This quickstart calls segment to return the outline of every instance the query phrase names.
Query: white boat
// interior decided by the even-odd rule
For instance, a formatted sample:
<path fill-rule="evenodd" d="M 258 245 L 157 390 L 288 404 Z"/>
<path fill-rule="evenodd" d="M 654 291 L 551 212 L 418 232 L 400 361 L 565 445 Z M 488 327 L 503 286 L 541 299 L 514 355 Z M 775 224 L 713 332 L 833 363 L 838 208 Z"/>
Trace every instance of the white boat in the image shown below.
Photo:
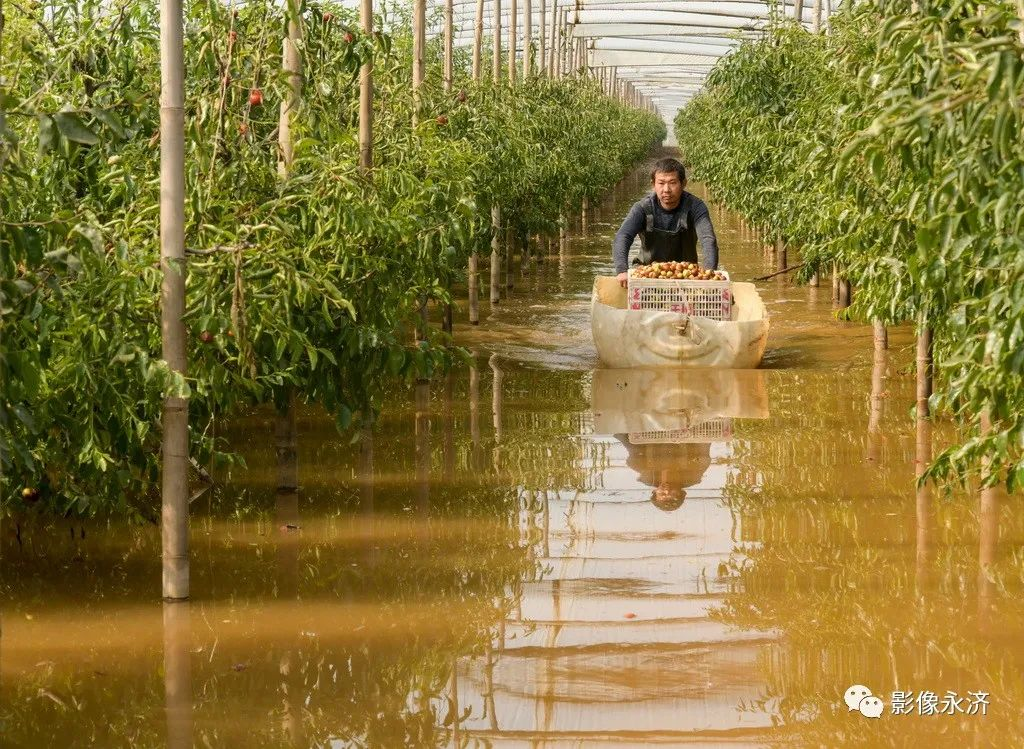
<path fill-rule="evenodd" d="M 615 277 L 597 276 L 593 287 L 591 313 L 593 338 L 600 358 L 605 365 L 615 368 L 646 367 L 681 367 L 747 369 L 758 367 L 765 351 L 769 328 L 769 314 L 753 283 L 733 282 L 731 288 L 733 299 L 731 319 L 720 321 L 668 311 L 627 309 L 627 293 Z"/>

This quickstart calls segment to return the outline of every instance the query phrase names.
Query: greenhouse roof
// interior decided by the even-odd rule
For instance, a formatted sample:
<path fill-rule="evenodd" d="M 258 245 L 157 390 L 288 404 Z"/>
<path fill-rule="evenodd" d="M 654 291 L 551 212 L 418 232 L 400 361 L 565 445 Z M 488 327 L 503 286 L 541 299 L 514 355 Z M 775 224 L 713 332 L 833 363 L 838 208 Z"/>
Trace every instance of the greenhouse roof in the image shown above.
<path fill-rule="evenodd" d="M 774 0 L 730 0 L 715 2 L 704 0 L 531 0 L 532 36 L 535 49 L 540 50 L 541 34 L 550 46 L 553 11 L 564 12 L 569 37 L 584 41 L 588 69 L 613 68 L 618 79 L 627 81 L 650 101 L 667 122 L 671 122 L 679 108 L 702 87 L 705 77 L 717 61 L 745 39 L 761 34 L 772 12 L 795 18 L 798 12 L 805 26 L 812 31 L 825 26 L 832 9 L 831 0 L 790 0 L 781 3 Z M 483 5 L 484 38 L 492 35 L 495 0 L 453 0 L 454 43 L 458 47 L 472 46 L 478 3 Z M 517 0 L 517 52 L 522 56 L 525 0 Z M 503 46 L 507 42 L 512 0 L 501 0 L 501 26 Z M 431 9 L 441 15 L 445 0 L 428 0 Z M 440 34 L 443 28 L 438 23 L 431 33 Z"/>

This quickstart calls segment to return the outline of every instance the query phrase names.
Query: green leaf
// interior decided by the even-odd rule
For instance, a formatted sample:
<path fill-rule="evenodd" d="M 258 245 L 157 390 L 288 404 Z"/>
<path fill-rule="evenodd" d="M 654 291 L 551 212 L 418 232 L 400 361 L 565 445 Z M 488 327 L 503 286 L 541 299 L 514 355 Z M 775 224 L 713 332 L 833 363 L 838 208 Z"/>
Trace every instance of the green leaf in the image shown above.
<path fill-rule="evenodd" d="M 82 119 L 78 114 L 70 112 L 62 112 L 53 115 L 53 119 L 61 135 L 68 140 L 85 145 L 95 145 L 99 143 L 99 138 L 92 130 L 87 127 Z"/>

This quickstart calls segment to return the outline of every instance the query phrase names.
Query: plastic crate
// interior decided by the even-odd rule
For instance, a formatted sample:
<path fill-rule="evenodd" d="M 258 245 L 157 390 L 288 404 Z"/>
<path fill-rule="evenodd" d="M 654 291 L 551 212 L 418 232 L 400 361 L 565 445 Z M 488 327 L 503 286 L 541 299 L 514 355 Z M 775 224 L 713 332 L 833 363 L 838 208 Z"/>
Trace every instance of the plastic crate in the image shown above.
<path fill-rule="evenodd" d="M 733 432 L 733 420 L 729 417 L 721 417 L 706 421 L 681 429 L 634 432 L 628 433 L 628 440 L 632 445 L 649 444 L 688 443 L 702 443 L 731 440 Z"/>
<path fill-rule="evenodd" d="M 627 295 L 629 310 L 649 310 L 670 311 L 714 320 L 727 321 L 732 319 L 733 297 L 728 273 L 721 271 L 727 278 L 723 281 L 712 281 L 677 279 L 668 279 L 628 278 Z"/>

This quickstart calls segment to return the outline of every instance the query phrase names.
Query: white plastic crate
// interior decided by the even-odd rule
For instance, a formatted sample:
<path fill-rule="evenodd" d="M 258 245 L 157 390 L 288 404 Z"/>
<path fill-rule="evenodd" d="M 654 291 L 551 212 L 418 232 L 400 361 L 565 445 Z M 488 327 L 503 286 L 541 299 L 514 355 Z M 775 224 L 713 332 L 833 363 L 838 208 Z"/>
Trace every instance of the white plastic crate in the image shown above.
<path fill-rule="evenodd" d="M 720 417 L 679 429 L 636 432 L 628 432 L 628 441 L 632 444 L 703 443 L 731 440 L 733 432 L 733 420 L 729 417 Z"/>
<path fill-rule="evenodd" d="M 678 312 L 694 317 L 699 317 L 722 321 L 732 320 L 733 296 L 731 290 L 731 281 L 726 271 L 721 271 L 727 278 L 723 281 L 711 281 L 680 279 L 654 279 L 629 277 L 627 289 L 628 309 L 633 310 L 654 310 Z"/>

